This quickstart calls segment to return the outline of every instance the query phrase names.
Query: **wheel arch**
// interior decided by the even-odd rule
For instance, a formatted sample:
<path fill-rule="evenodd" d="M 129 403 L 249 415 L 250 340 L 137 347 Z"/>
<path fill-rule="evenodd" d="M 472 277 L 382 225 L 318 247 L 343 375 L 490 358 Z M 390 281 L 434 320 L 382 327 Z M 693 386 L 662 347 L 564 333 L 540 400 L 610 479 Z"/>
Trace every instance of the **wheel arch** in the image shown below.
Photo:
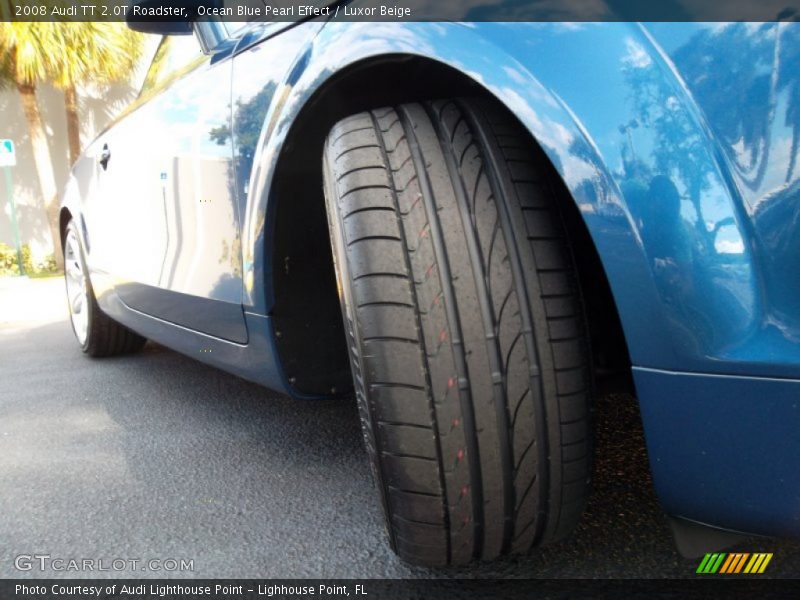
<path fill-rule="evenodd" d="M 316 221 L 311 230 L 323 232 L 324 242 L 312 252 L 329 266 L 330 272 L 321 271 L 313 281 L 318 282 L 321 277 L 333 281 L 332 261 L 329 256 L 320 163 L 326 134 L 339 119 L 364 110 L 385 105 L 467 95 L 486 95 L 497 101 L 517 117 L 525 131 L 550 158 L 548 167 L 563 202 L 564 217 L 572 236 L 583 285 L 595 290 L 589 312 L 596 362 L 614 372 L 627 373 L 630 363 L 628 348 L 615 301 L 598 252 L 569 183 L 565 165 L 551 159 L 555 150 L 542 142 L 543 131 L 537 131 L 535 118 L 525 120 L 520 113 L 535 117 L 535 106 L 520 106 L 520 96 L 515 88 L 487 82 L 482 74 L 459 68 L 455 61 L 387 47 L 381 51 L 355 57 L 340 68 L 329 71 L 321 84 L 315 72 L 298 74 L 296 80 L 284 84 L 303 99 L 299 106 L 288 100 L 283 107 L 271 107 L 269 114 L 283 109 L 284 115 L 272 118 L 274 133 L 283 130 L 281 122 L 286 122 L 285 134 L 276 142 L 262 132 L 265 145 L 275 144 L 276 148 L 263 150 L 263 156 L 277 155 L 272 166 L 262 164 L 261 177 L 251 180 L 251 186 L 264 201 L 263 249 L 252 248 L 255 256 L 263 256 L 266 285 L 263 301 L 273 318 L 279 357 L 289 382 L 305 393 L 323 393 L 328 384 L 305 390 L 297 379 L 301 364 L 309 365 L 308 347 L 328 340 L 321 338 L 319 323 L 313 324 L 307 316 L 316 315 L 318 321 L 338 316 L 338 305 L 321 307 L 326 300 L 324 294 L 315 294 L 313 289 L 293 288 L 284 275 L 301 240 L 309 237 L 297 235 L 299 219 L 306 221 L 316 212 Z M 345 360 L 338 368 L 341 372 L 332 387 L 343 385 L 349 371 Z M 584 137 L 586 133 L 572 123 L 573 129 L 580 134 L 584 150 L 593 146 Z M 335 290 L 328 288 L 328 302 L 335 299 Z M 562 109 L 563 119 L 573 121 L 569 111 Z M 530 84 L 541 89 L 541 84 L 531 77 Z M 505 57 L 508 63 L 517 66 L 511 57 Z M 315 85 L 304 86 L 306 80 L 313 80 Z M 321 368 L 303 369 L 319 373 Z M 287 318 L 287 310 L 295 312 Z"/>

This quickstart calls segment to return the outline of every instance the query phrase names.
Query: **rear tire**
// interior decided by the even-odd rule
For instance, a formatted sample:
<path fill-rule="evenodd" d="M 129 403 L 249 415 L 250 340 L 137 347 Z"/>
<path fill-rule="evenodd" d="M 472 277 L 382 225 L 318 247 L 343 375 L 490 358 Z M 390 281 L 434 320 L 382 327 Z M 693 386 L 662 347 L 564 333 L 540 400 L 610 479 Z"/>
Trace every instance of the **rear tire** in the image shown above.
<path fill-rule="evenodd" d="M 64 241 L 65 278 L 72 328 L 83 352 L 93 357 L 105 357 L 136 352 L 144 346 L 148 340 L 107 316 L 99 307 L 90 281 L 80 236 L 72 220 L 67 225 Z"/>
<path fill-rule="evenodd" d="M 558 539 L 571 531 L 582 513 L 589 485 L 591 369 L 582 303 L 573 259 L 541 153 L 504 110 L 486 101 L 469 99 L 405 105 L 362 113 L 340 121 L 328 136 L 323 154 L 326 203 L 351 364 L 366 444 L 382 501 L 392 548 L 404 559 L 426 565 L 465 564 L 474 559 L 489 559 Z"/>

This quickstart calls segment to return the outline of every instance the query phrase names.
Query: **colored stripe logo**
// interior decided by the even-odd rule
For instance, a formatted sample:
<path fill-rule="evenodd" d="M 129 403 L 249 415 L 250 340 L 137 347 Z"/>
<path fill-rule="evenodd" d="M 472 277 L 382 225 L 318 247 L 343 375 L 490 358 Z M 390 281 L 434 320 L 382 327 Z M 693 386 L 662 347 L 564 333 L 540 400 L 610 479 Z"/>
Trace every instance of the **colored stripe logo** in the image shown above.
<path fill-rule="evenodd" d="M 767 566 L 773 557 L 773 553 L 708 553 L 702 560 L 696 571 L 697 574 L 763 574 Z"/>

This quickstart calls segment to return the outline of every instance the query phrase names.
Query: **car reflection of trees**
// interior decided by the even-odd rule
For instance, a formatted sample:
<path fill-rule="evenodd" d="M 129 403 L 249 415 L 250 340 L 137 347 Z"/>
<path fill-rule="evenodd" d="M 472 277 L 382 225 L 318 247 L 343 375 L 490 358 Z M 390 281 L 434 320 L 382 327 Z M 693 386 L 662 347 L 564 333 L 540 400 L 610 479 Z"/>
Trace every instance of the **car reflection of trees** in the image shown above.
<path fill-rule="evenodd" d="M 785 178 L 786 184 L 792 180 L 800 150 L 800 83 L 795 66 L 800 63 L 800 37 L 797 24 L 770 23 L 757 24 L 736 23 L 720 29 L 703 29 L 674 54 L 674 60 L 695 97 L 708 113 L 715 115 L 712 127 L 725 143 L 732 146 L 741 143 L 746 155 L 736 160 L 738 170 L 744 175 L 744 182 L 753 189 L 758 189 L 762 183 L 770 162 L 770 154 L 773 149 L 772 134 L 778 111 L 785 110 L 783 126 L 791 129 L 792 140 Z M 785 109 L 779 106 L 779 96 L 785 93 Z"/>
<path fill-rule="evenodd" d="M 800 327 L 796 315 L 800 314 L 800 276 L 796 258 L 800 253 L 800 175 L 798 165 L 800 150 L 800 78 L 796 67 L 800 62 L 800 23 L 736 23 L 728 26 L 702 29 L 672 56 L 696 100 L 710 118 L 709 125 L 728 155 L 745 198 L 752 209 L 756 235 L 763 249 L 764 281 L 775 321 L 783 321 L 782 328 L 800 338 Z"/>
<path fill-rule="evenodd" d="M 269 105 L 276 91 L 276 84 L 271 82 L 246 102 L 238 101 L 233 115 L 234 131 L 234 139 L 238 188 L 239 193 L 244 197 L 247 183 L 246 178 L 250 174 L 257 145 Z M 224 145 L 231 136 L 231 129 L 227 125 L 212 129 L 209 133 L 210 138 L 220 145 Z"/>
<path fill-rule="evenodd" d="M 210 139 L 220 145 L 225 145 L 232 137 L 234 156 L 234 173 L 236 193 L 240 201 L 240 219 L 244 220 L 246 203 L 244 200 L 248 194 L 249 177 L 252 171 L 254 158 L 261 132 L 264 125 L 267 112 L 275 94 L 277 87 L 275 83 L 271 81 L 245 102 L 238 98 L 232 117 L 234 131 L 227 125 L 214 128 L 209 131 Z M 231 256 L 235 252 L 242 255 L 242 273 L 245 287 L 250 291 L 254 283 L 252 279 L 252 268 L 254 257 L 242 252 L 241 235 L 234 243 L 231 249 Z M 263 236 L 265 214 L 260 213 L 256 225 L 256 230 Z M 224 248 L 226 253 L 230 249 Z M 242 221 L 241 226 L 246 226 Z"/>
<path fill-rule="evenodd" d="M 627 62 L 624 73 L 635 118 L 619 127 L 623 136 L 621 186 L 647 252 L 650 265 L 665 311 L 679 334 L 676 343 L 697 349 L 721 343 L 736 336 L 736 324 L 747 328 L 755 299 L 751 271 L 745 259 L 745 247 L 730 207 L 719 203 L 727 194 L 698 118 L 690 112 L 660 65 L 652 60 Z M 651 148 L 648 154 L 637 155 L 634 145 L 634 129 L 647 142 L 641 148 Z M 717 66 L 705 64 L 706 72 L 719 72 Z"/>
<path fill-rule="evenodd" d="M 707 146 L 691 116 L 676 98 L 673 90 L 657 65 L 651 62 L 646 65 L 627 65 L 624 75 L 631 90 L 631 98 L 637 118 L 637 123 L 650 132 L 654 139 L 651 164 L 655 173 L 678 179 L 685 189 L 689 200 L 695 211 L 694 226 L 697 231 L 699 241 L 707 248 L 711 246 L 702 205 L 702 195 L 709 185 L 708 177 L 712 167 Z M 628 156 L 623 156 L 626 166 L 638 168 L 633 178 L 653 177 L 647 164 L 636 160 L 633 148 L 622 147 L 627 149 Z"/>

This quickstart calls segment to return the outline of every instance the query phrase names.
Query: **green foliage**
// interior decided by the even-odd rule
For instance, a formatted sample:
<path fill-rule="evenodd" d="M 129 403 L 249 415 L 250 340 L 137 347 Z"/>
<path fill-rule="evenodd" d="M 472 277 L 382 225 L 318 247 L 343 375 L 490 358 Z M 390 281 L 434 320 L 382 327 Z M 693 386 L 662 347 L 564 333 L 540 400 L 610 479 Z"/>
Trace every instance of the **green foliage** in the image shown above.
<path fill-rule="evenodd" d="M 18 274 L 17 256 L 15 249 L 3 243 L 0 243 L 0 276 L 13 275 Z"/>
<path fill-rule="evenodd" d="M 143 37 L 129 29 L 125 23 L 86 22 L 82 23 L 44 22 L 0 22 L 0 83 L 35 86 L 43 82 L 49 82 L 62 89 L 88 83 L 104 85 L 129 78 L 143 49 Z"/>
<path fill-rule="evenodd" d="M 39 276 L 57 273 L 55 257 L 51 254 L 40 261 L 34 262 L 29 245 L 25 244 L 21 249 L 22 260 L 25 273 L 30 276 Z M 4 243 L 0 243 L 0 277 L 5 276 L 12 276 L 19 275 L 19 270 L 17 253 L 15 248 Z"/>

